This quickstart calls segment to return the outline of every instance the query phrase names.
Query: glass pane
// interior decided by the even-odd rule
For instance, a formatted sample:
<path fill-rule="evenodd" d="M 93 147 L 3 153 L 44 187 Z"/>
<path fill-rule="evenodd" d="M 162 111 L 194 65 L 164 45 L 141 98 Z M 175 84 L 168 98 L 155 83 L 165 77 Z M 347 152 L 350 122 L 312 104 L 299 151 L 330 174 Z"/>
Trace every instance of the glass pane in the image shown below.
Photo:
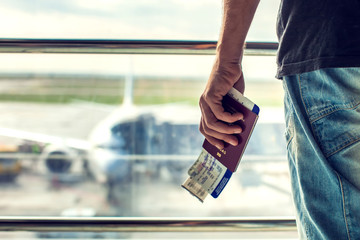
<path fill-rule="evenodd" d="M 200 113 L 197 104 L 213 61 L 213 56 L 123 55 L 64 55 L 2 54 L 0 58 L 0 73 L 1 87 L 0 104 L 2 115 L 0 119 L 1 151 L 3 155 L 1 162 L 1 215 L 98 216 L 285 216 L 293 214 L 290 195 L 287 165 L 285 160 L 284 125 L 282 119 L 282 91 L 281 82 L 273 78 L 273 57 L 245 57 L 244 68 L 247 80 L 246 95 L 261 107 L 261 116 L 238 170 L 218 199 L 207 198 L 202 205 L 180 186 L 187 177 L 187 171 L 200 153 L 203 138 L 198 131 Z M 262 71 L 255 71 L 254 61 Z"/>
<path fill-rule="evenodd" d="M 132 1 L 120 0 L 64 0 L 60 1 L 36 0 L 32 1 L 20 0 L 16 1 L 4 0 L 1 3 L 0 29 L 3 38 L 81 38 L 104 39 L 165 39 L 188 40 L 217 40 L 221 21 L 222 1 L 216 0 L 198 0 L 194 1 L 172 0 L 136 0 Z M 276 41 L 275 32 L 275 21 L 279 0 L 261 1 L 258 11 L 248 37 L 249 41 Z"/>
<path fill-rule="evenodd" d="M 200 153 L 203 137 L 198 131 L 200 113 L 197 105 L 214 60 L 213 56 L 131 55 L 32 54 L 0 54 L 0 108 L 2 113 L 0 120 L 0 216 L 148 216 L 152 217 L 263 216 L 288 216 L 294 214 L 291 200 L 288 171 L 285 157 L 284 126 L 282 108 L 282 83 L 275 79 L 275 57 L 245 56 L 243 64 L 246 81 L 246 95 L 262 108 L 260 118 L 238 170 L 218 199 L 207 198 L 202 204 L 180 186 L 188 176 L 187 171 Z M 97 0 L 31 1 L 6 1 L 2 2 L 1 25 L 2 37 L 11 38 L 153 39 L 194 40 L 217 40 L 221 17 L 221 0 L 200 0 L 194 1 L 170 0 L 103 1 Z M 248 36 L 248 41 L 276 41 L 275 22 L 279 0 L 261 2 Z M 99 238 L 103 237 L 122 238 L 143 238 L 145 234 L 55 233 L 25 233 L 21 237 L 48 238 Z M 0 237 L 13 237 L 11 232 Z"/>

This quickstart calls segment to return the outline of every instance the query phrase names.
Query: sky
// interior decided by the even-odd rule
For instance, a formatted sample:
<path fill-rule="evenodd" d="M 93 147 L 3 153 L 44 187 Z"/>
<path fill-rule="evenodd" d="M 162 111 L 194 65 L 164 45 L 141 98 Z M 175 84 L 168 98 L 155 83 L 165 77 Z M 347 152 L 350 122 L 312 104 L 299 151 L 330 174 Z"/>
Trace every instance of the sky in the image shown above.
<path fill-rule="evenodd" d="M 217 40 L 221 20 L 222 6 L 221 0 L 60 0 L 1 0 L 0 29 L 2 38 L 12 37 L 33 38 L 85 38 L 116 39 L 171 39 L 194 40 Z M 275 28 L 276 15 L 279 0 L 263 0 L 260 4 L 248 38 L 251 41 L 276 41 Z"/>
<path fill-rule="evenodd" d="M 2 0 L 0 4 L 0 26 L 1 38 L 45 38 L 86 39 L 136 39 L 179 40 L 217 40 L 220 27 L 222 8 L 221 0 L 60 0 Z M 199 76 L 205 74 L 211 66 L 213 57 L 150 56 L 117 56 L 103 55 L 99 56 L 73 55 L 44 55 L 0 54 L 0 72 L 16 71 L 55 72 L 80 72 L 122 74 L 129 70 L 129 65 L 133 66 L 133 71 L 138 74 L 145 75 L 159 74 L 164 75 L 174 75 L 178 74 Z M 279 0 L 262 0 L 260 4 L 248 35 L 247 41 L 277 41 L 275 33 L 276 16 Z M 249 75 L 260 75 L 264 72 L 271 75 L 275 75 L 274 64 L 263 63 L 260 72 L 258 66 L 259 60 L 254 61 L 256 66 L 250 58 L 243 61 L 249 70 Z"/>

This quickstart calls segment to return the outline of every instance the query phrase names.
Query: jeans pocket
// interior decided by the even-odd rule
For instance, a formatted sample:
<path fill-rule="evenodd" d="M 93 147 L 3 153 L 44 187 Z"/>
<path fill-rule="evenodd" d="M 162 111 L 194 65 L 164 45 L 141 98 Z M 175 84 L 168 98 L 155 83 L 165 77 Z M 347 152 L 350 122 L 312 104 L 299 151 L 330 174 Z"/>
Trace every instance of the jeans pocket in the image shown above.
<path fill-rule="evenodd" d="M 354 107 L 350 108 L 346 108 L 338 109 L 329 114 L 317 119 L 311 123 L 315 136 L 322 150 L 326 157 L 329 157 L 347 147 L 360 140 L 360 109 L 359 105 L 355 105 Z"/>

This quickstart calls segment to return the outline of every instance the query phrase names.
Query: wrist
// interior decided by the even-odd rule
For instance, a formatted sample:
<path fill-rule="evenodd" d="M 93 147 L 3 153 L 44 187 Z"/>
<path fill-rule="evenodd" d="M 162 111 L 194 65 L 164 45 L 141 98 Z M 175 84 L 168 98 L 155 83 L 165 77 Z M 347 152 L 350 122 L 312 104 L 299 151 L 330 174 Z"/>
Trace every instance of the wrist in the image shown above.
<path fill-rule="evenodd" d="M 232 60 L 228 59 L 221 59 L 217 58 L 214 64 L 211 75 L 210 79 L 212 79 L 211 83 L 216 85 L 218 87 L 226 87 L 224 88 L 229 89 L 236 83 L 234 82 L 238 81 L 242 74 L 241 64 L 237 61 Z"/>
<path fill-rule="evenodd" d="M 243 53 L 243 47 L 240 48 L 240 49 L 237 47 L 225 46 L 224 44 L 220 44 L 217 46 L 216 53 L 216 57 L 219 62 L 221 65 L 236 64 L 241 64 Z"/>
<path fill-rule="evenodd" d="M 241 63 L 241 59 L 227 58 L 221 58 L 220 56 L 216 56 L 218 57 L 216 58 L 213 70 L 219 73 L 223 73 L 233 75 L 237 75 L 240 73 L 241 73 L 242 68 Z"/>

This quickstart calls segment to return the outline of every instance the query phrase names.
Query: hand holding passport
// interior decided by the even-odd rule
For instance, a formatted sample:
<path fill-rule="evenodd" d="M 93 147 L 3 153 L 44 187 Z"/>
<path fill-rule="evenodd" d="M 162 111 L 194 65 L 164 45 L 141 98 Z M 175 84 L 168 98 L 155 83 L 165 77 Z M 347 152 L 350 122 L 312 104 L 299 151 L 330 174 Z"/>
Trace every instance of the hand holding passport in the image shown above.
<path fill-rule="evenodd" d="M 182 186 L 201 201 L 204 201 L 207 194 L 211 194 L 214 198 L 218 197 L 221 192 L 229 180 L 232 174 L 236 171 L 249 139 L 257 121 L 260 110 L 258 106 L 245 97 L 233 87 L 223 99 L 222 103 L 225 110 L 231 113 L 237 112 L 241 112 L 244 116 L 243 120 L 232 123 L 240 125 L 242 129 L 242 133 L 234 135 L 238 138 L 238 145 L 235 146 L 225 143 L 224 148 L 221 150 L 211 144 L 205 139 L 203 145 L 203 149 L 198 159 L 188 171 L 189 176 Z"/>

